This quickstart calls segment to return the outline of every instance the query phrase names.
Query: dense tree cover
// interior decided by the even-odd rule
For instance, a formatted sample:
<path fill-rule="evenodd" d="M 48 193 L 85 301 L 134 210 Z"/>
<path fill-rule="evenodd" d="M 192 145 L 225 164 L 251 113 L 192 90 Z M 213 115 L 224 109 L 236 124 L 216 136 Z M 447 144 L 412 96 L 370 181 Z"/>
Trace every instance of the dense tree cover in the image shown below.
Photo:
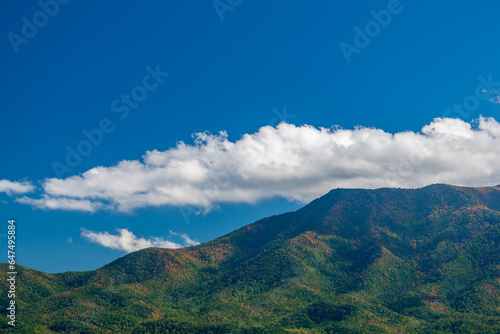
<path fill-rule="evenodd" d="M 22 267 L 18 267 L 18 310 L 16 331 L 6 325 L 6 309 L 2 306 L 1 332 L 33 333 L 284 333 L 500 333 L 500 188 L 462 188 L 443 185 L 434 185 L 420 189 L 335 190 L 295 212 L 266 218 L 203 245 L 175 250 L 152 248 L 129 254 L 96 271 L 47 274 Z M 1 285 L 0 302 L 6 306 L 6 285 Z M 5 282 L 6 265 L 1 265 L 0 278 Z"/>

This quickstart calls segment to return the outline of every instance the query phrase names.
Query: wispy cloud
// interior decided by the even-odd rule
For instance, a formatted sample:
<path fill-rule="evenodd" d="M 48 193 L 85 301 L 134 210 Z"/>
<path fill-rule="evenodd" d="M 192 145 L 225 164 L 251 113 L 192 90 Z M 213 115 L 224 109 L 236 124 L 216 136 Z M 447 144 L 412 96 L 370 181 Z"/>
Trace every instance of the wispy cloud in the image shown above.
<path fill-rule="evenodd" d="M 54 210 L 82 211 L 91 212 L 91 213 L 97 211 L 103 205 L 99 202 L 94 202 L 88 199 L 79 199 L 64 197 L 56 197 L 45 194 L 40 199 L 36 199 L 30 198 L 26 196 L 15 199 L 18 203 L 30 205 L 35 208 Z"/>
<path fill-rule="evenodd" d="M 496 92 L 496 95 L 490 98 L 489 101 L 490 102 L 498 104 L 500 104 L 500 92 Z"/>
<path fill-rule="evenodd" d="M 0 192 L 3 192 L 8 194 L 9 196 L 15 194 L 20 194 L 34 192 L 35 188 L 31 183 L 24 181 L 11 181 L 3 179 L 4 180 L 0 180 Z"/>
<path fill-rule="evenodd" d="M 181 234 L 170 231 L 170 235 L 172 235 L 176 236 L 180 238 L 184 241 L 184 245 L 187 246 L 194 246 L 199 244 L 199 242 L 190 238 L 186 233 Z"/>
<path fill-rule="evenodd" d="M 195 133 L 193 144 L 180 143 L 165 151 L 147 151 L 142 160 L 124 160 L 111 167 L 96 167 L 82 174 L 63 179 L 46 179 L 43 184 L 44 194 L 40 200 L 24 198 L 21 202 L 39 207 L 91 211 L 102 209 L 128 212 L 141 207 L 168 205 L 178 206 L 187 205 L 199 206 L 208 210 L 219 203 L 254 202 L 265 198 L 280 197 L 305 203 L 335 188 L 419 187 L 434 183 L 448 183 L 460 185 L 483 185 L 500 183 L 500 124 L 492 118 L 481 118 L 471 123 L 452 118 L 438 118 L 418 132 L 407 131 L 392 134 L 376 128 L 357 127 L 350 130 L 335 128 L 317 128 L 308 125 L 298 126 L 282 123 L 275 127 L 267 126 L 260 128 L 256 133 L 243 135 L 239 140 L 230 141 L 225 131 L 215 135 L 207 133 Z"/>
<path fill-rule="evenodd" d="M 179 236 L 185 243 L 178 243 L 158 237 L 153 237 L 149 239 L 139 238 L 130 231 L 126 229 L 117 229 L 117 234 L 111 234 L 107 232 L 96 232 L 87 230 L 83 228 L 81 230 L 81 236 L 89 241 L 112 249 L 125 251 L 129 253 L 142 249 L 150 247 L 171 248 L 179 248 L 196 245 L 200 244 L 196 240 L 192 240 L 187 234 L 182 234 L 171 232 L 171 235 Z"/>
<path fill-rule="evenodd" d="M 481 90 L 481 93 L 486 94 L 487 94 L 488 97 L 487 100 L 492 103 L 500 104 L 500 91 L 499 89 L 495 89 L 489 90 L 483 87 Z"/>

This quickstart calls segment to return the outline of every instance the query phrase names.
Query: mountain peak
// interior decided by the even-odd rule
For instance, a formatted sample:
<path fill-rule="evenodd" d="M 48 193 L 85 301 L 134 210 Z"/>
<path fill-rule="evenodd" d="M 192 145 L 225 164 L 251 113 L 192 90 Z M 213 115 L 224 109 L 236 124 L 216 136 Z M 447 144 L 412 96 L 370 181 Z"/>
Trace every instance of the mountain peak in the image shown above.
<path fill-rule="evenodd" d="M 296 211 L 265 218 L 207 243 L 183 249 L 150 248 L 129 254 L 97 270 L 83 273 L 41 274 L 26 268 L 20 269 L 19 282 L 23 307 L 19 311 L 25 321 L 22 325 L 32 331 L 47 329 L 57 332 L 92 332 L 101 333 L 122 332 L 145 333 L 176 331 L 180 333 L 230 333 L 244 330 L 257 333 L 279 333 L 287 330 L 314 333 L 356 332 L 361 327 L 366 332 L 399 332 L 403 331 L 431 333 L 458 327 L 475 332 L 500 332 L 498 306 L 500 296 L 500 187 L 461 187 L 442 184 L 435 184 L 418 189 L 335 189 Z"/>

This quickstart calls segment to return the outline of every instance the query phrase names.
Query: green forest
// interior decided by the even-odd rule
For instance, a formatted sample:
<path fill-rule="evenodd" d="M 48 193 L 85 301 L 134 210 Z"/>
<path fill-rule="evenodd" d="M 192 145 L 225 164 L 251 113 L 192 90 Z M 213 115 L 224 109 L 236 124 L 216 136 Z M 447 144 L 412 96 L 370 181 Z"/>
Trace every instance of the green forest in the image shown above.
<path fill-rule="evenodd" d="M 19 265 L 17 279 L 17 320 L 15 328 L 7 325 L 7 284 L 2 284 L 1 298 L 1 333 L 208 333 L 500 333 L 500 187 L 469 188 L 444 185 L 433 185 L 418 189 L 336 189 L 296 211 L 263 219 L 207 243 L 182 249 L 147 248 L 127 255 L 95 271 L 46 274 Z M 0 264 L 0 275 L 3 282 L 7 279 L 7 264 Z"/>

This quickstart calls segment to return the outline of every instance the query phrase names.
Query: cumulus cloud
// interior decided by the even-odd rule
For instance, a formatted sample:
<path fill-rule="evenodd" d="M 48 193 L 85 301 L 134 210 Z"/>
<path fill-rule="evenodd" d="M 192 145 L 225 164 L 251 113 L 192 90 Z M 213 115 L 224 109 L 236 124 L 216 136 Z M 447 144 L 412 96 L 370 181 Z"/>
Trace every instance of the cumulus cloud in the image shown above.
<path fill-rule="evenodd" d="M 220 203 L 252 203 L 262 199 L 278 197 L 301 202 L 307 202 L 335 188 L 419 187 L 434 183 L 445 183 L 474 186 L 500 184 L 500 124 L 492 118 L 481 118 L 471 123 L 449 118 L 437 118 L 419 132 L 405 131 L 392 134 L 376 128 L 357 127 L 353 129 L 329 128 L 317 128 L 308 125 L 298 126 L 282 123 L 275 127 L 266 126 L 251 134 L 246 134 L 236 141 L 230 141 L 225 131 L 217 134 L 196 133 L 192 145 L 181 142 L 166 151 L 147 151 L 142 160 L 124 160 L 111 167 L 95 167 L 82 174 L 63 179 L 51 178 L 43 182 L 44 195 L 41 199 L 33 200 L 25 198 L 22 202 L 40 207 L 92 211 L 103 209 L 129 212 L 137 208 L 166 205 L 179 206 L 187 205 L 200 207 L 208 210 Z"/>
<path fill-rule="evenodd" d="M 36 189 L 35 188 L 31 183 L 24 181 L 18 182 L 20 181 L 11 181 L 3 179 L 1 180 L 0 181 L 0 192 L 3 192 L 8 194 L 9 196 L 13 194 L 20 194 L 32 192 Z"/>
<path fill-rule="evenodd" d="M 142 249 L 150 247 L 171 248 L 179 248 L 196 245 L 200 244 L 196 240 L 192 240 L 186 233 L 182 234 L 171 232 L 171 235 L 175 235 L 181 238 L 184 242 L 183 244 L 177 243 L 157 237 L 154 237 L 149 239 L 139 238 L 127 229 L 117 229 L 117 234 L 111 234 L 107 232 L 96 232 L 87 230 L 83 228 L 81 230 L 81 236 L 89 241 L 112 249 L 125 251 L 129 253 Z"/>

